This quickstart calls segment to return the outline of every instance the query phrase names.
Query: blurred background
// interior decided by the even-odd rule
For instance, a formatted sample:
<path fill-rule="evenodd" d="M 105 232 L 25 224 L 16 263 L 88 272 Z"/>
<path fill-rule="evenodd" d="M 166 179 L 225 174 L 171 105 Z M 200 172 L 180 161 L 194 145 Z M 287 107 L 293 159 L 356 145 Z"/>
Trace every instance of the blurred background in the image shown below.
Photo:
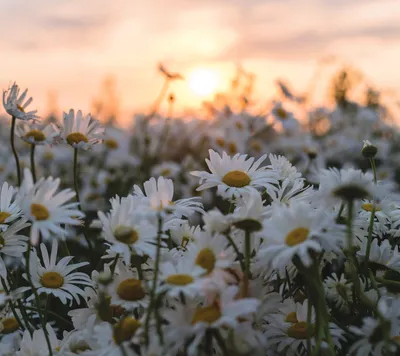
<path fill-rule="evenodd" d="M 169 72 L 181 74 L 185 79 L 171 82 L 167 91 L 174 97 L 174 109 L 177 114 L 191 113 L 201 107 L 203 101 L 210 100 L 218 93 L 232 89 L 232 83 L 241 71 L 251 83 L 252 100 L 261 106 L 276 90 L 274 82 L 278 78 L 285 80 L 298 93 L 306 93 L 316 103 L 327 101 L 325 85 L 339 68 L 347 67 L 365 82 L 396 99 L 400 83 L 398 64 L 400 60 L 400 1 L 381 0 L 129 0 L 0 0 L 0 88 L 5 89 L 15 80 L 23 88 L 27 87 L 41 116 L 52 114 L 59 115 L 70 108 L 82 109 L 86 112 L 108 110 L 123 124 L 131 120 L 133 112 L 149 110 L 164 84 L 164 78 L 158 67 L 161 63 Z M 168 112 L 166 102 L 160 111 Z"/>

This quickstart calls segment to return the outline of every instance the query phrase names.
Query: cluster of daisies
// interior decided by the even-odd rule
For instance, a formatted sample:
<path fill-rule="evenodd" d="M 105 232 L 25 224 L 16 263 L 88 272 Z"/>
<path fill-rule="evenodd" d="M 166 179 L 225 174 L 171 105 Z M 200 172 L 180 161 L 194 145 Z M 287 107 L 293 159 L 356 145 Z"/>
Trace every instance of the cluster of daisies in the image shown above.
<path fill-rule="evenodd" d="M 317 140 L 277 101 L 271 106 L 272 123 L 265 118 L 223 111 L 217 119 L 204 122 L 173 120 L 151 116 L 137 117 L 131 133 L 104 126 L 96 119 L 71 110 L 64 114 L 63 125 L 40 121 L 36 111 L 29 111 L 30 99 L 15 84 L 2 94 L 4 108 L 11 118 L 10 138 L 2 148 L 0 177 L 0 355 L 34 356 L 77 355 L 99 356 L 212 355 L 356 355 L 396 355 L 400 353 L 400 204 L 391 141 L 396 134 L 387 123 L 377 119 L 346 138 L 347 117 L 331 121 L 330 131 Z M 333 168 L 329 161 L 341 161 Z M 263 152 L 283 152 L 286 156 Z"/>

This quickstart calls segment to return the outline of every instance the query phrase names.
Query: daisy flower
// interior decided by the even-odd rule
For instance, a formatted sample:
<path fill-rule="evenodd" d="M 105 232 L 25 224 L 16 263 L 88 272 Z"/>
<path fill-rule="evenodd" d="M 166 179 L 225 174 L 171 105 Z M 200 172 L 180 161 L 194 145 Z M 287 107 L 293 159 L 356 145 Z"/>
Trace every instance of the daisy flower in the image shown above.
<path fill-rule="evenodd" d="M 64 140 L 67 143 L 73 147 L 82 149 L 87 150 L 93 145 L 101 143 L 104 135 L 104 128 L 98 120 L 92 118 L 90 114 L 83 116 L 80 110 L 76 114 L 72 108 L 68 114 L 64 112 L 64 126 L 61 132 L 61 136 Z"/>
<path fill-rule="evenodd" d="M 357 170 L 352 168 L 339 170 L 335 168 L 321 170 L 319 178 L 320 182 L 318 195 L 320 200 L 329 205 L 333 205 L 339 203 L 344 199 L 348 200 L 361 199 L 369 197 L 380 197 L 380 189 L 374 183 L 372 174 L 368 172 L 364 174 L 361 170 Z"/>
<path fill-rule="evenodd" d="M 111 284 L 107 286 L 108 293 L 111 298 L 111 304 L 119 306 L 129 311 L 141 307 L 146 308 L 148 305 L 148 300 L 145 287 L 142 281 L 138 279 L 137 273 L 125 266 L 122 262 L 118 262 L 115 271 L 113 280 Z"/>
<path fill-rule="evenodd" d="M 157 231 L 157 227 L 150 221 L 140 214 L 140 208 L 134 205 L 139 201 L 132 196 L 121 198 L 118 196 L 110 200 L 112 207 L 111 211 L 107 215 L 100 211 L 97 213 L 102 225 L 102 235 L 111 245 L 109 249 L 113 252 L 121 254 L 124 258 L 125 264 L 129 265 L 132 253 L 142 256 L 147 255 L 154 258 L 156 247 L 153 243 L 156 241 Z"/>
<path fill-rule="evenodd" d="M 22 140 L 30 144 L 39 145 L 43 145 L 50 144 L 54 143 L 55 138 L 59 135 L 58 130 L 53 124 L 49 124 L 44 126 L 36 123 L 23 122 L 17 126 L 16 133 Z"/>
<path fill-rule="evenodd" d="M 36 114 L 37 110 L 26 112 L 27 108 L 32 101 L 32 97 L 25 101 L 28 89 L 27 89 L 19 96 L 20 88 L 15 82 L 7 91 L 3 91 L 3 104 L 4 108 L 9 115 L 18 119 L 25 120 L 33 120 L 39 118 Z"/>
<path fill-rule="evenodd" d="M 227 242 L 222 235 L 217 234 L 213 235 L 206 232 L 202 232 L 197 239 L 189 243 L 185 254 L 189 260 L 192 256 L 196 264 L 204 269 L 210 274 L 215 268 L 229 268 L 235 259 L 235 255 L 233 250 L 231 247 L 227 247 Z"/>
<path fill-rule="evenodd" d="M 373 239 L 370 248 L 369 263 L 373 263 L 378 271 L 384 272 L 390 270 L 400 273 L 400 254 L 397 245 L 393 249 L 388 240 L 384 240 L 379 246 L 378 243 L 378 239 Z M 357 253 L 357 257 L 361 260 L 365 260 L 368 241 L 365 237 L 362 242 L 360 250 Z"/>
<path fill-rule="evenodd" d="M 249 298 L 237 299 L 239 289 L 235 286 L 230 286 L 224 290 L 217 297 L 206 304 L 201 305 L 189 299 L 187 305 L 177 304 L 174 309 L 169 309 L 164 311 L 164 316 L 169 323 L 169 327 L 164 331 L 165 339 L 169 343 L 168 350 L 171 350 L 171 354 L 185 344 L 190 338 L 194 336 L 188 349 L 190 355 L 196 354 L 197 348 L 202 341 L 207 330 L 212 329 L 224 329 L 228 328 L 233 329 L 239 324 L 239 318 L 244 321 L 251 320 L 260 304 L 260 300 L 253 298 Z"/>
<path fill-rule="evenodd" d="M 14 201 L 14 194 L 16 190 L 6 182 L 4 182 L 1 188 L 0 195 L 0 228 L 4 224 L 8 224 L 21 216 L 21 210 L 18 205 L 16 201 Z"/>
<path fill-rule="evenodd" d="M 268 167 L 276 172 L 277 172 L 279 181 L 280 180 L 289 179 L 290 181 L 294 181 L 301 178 L 302 174 L 298 172 L 296 167 L 291 164 L 289 160 L 286 157 L 278 155 L 270 154 L 269 153 L 268 157 L 271 163 Z"/>
<path fill-rule="evenodd" d="M 48 355 L 49 351 L 43 329 L 33 330 L 33 335 L 31 336 L 28 330 L 25 330 L 21 341 L 20 350 L 16 354 L 16 356 Z M 53 354 L 56 354 L 60 348 L 61 341 L 57 337 L 55 332 L 50 324 L 46 324 L 46 329 L 49 339 Z"/>
<path fill-rule="evenodd" d="M 190 226 L 188 222 L 187 221 L 183 221 L 182 223 L 175 227 L 170 228 L 170 232 L 172 240 L 179 246 L 183 248 L 187 248 L 186 247 L 189 242 L 195 241 L 200 237 L 202 233 L 201 228 L 200 226 Z"/>
<path fill-rule="evenodd" d="M 311 325 L 308 325 L 307 320 L 308 301 L 306 300 L 302 304 L 296 303 L 294 309 L 287 309 L 290 310 L 284 318 L 275 318 L 270 324 L 266 325 L 265 336 L 267 337 L 269 347 L 272 347 L 275 353 L 289 356 L 306 355 L 308 333 L 311 333 L 311 345 L 315 347 L 315 339 L 316 327 L 315 328 L 316 315 L 312 310 L 311 319 Z M 330 333 L 335 347 L 341 349 L 341 341 L 344 340 L 343 331 L 334 324 L 329 322 Z"/>
<path fill-rule="evenodd" d="M 298 256 L 305 266 L 309 266 L 311 263 L 310 251 L 320 252 L 324 248 L 328 250 L 336 250 L 342 242 L 343 234 L 343 230 L 336 226 L 323 210 L 316 210 L 309 204 L 300 202 L 287 207 L 283 206 L 274 210 L 270 219 L 265 224 L 265 229 L 266 233 L 264 245 L 260 251 L 261 255 L 272 261 L 272 267 L 279 269 L 288 265 L 294 256 Z"/>
<path fill-rule="evenodd" d="M 74 298 L 79 305 L 81 301 L 79 297 L 84 295 L 84 290 L 77 286 L 92 286 L 92 281 L 85 273 L 79 272 L 71 272 L 81 267 L 88 265 L 87 261 L 69 265 L 74 256 L 67 256 L 56 262 L 58 249 L 58 242 L 54 238 L 52 246 L 50 257 L 44 243 L 40 245 L 43 261 L 42 265 L 35 252 L 31 252 L 30 265 L 30 270 L 32 282 L 38 293 L 52 294 L 59 299 L 65 305 L 69 299 L 72 303 Z M 20 292 L 31 290 L 31 287 L 21 287 Z M 33 294 L 27 298 L 28 301 L 34 298 Z M 27 279 L 26 273 L 23 278 Z"/>
<path fill-rule="evenodd" d="M 104 356 L 122 356 L 127 355 L 134 356 L 138 355 L 128 346 L 132 339 L 141 327 L 142 325 L 141 321 L 130 316 L 122 318 L 118 323 L 113 325 L 106 323 L 102 323 L 96 326 L 94 330 L 93 337 L 99 345 L 99 349 L 89 355 Z"/>
<path fill-rule="evenodd" d="M 144 202 L 147 202 L 152 210 L 157 212 L 166 211 L 171 211 L 175 217 L 180 218 L 183 216 L 187 217 L 191 216 L 195 212 L 203 213 L 202 205 L 199 198 L 195 198 L 181 199 L 173 202 L 174 186 L 172 179 L 166 179 L 161 176 L 156 180 L 154 177 L 151 178 L 143 184 L 144 188 L 144 193 L 136 184 L 134 187 L 134 194 L 137 196 L 142 198 Z"/>
<path fill-rule="evenodd" d="M 26 173 L 28 169 L 25 170 L 25 177 L 22 190 L 24 193 L 19 202 L 25 217 L 32 223 L 31 230 L 31 240 L 33 244 L 37 244 L 39 239 L 39 233 L 45 239 L 49 239 L 52 234 L 64 235 L 65 229 L 61 227 L 61 224 L 76 225 L 81 225 L 79 218 L 83 218 L 84 214 L 77 209 L 78 203 L 66 203 L 76 195 L 71 189 L 66 189 L 56 193 L 60 185 L 60 178 L 54 179 L 51 177 L 44 179 L 43 178 L 29 189 L 27 189 L 23 186 L 29 187 L 31 183 L 24 183 L 31 179 L 31 175 Z"/>
<path fill-rule="evenodd" d="M 247 156 L 238 154 L 232 157 L 228 156 L 224 151 L 221 157 L 216 151 L 209 150 L 210 159 L 206 159 L 207 165 L 211 173 L 206 172 L 194 171 L 191 174 L 200 178 L 200 186 L 196 189 L 200 191 L 214 187 L 217 187 L 218 194 L 225 198 L 239 197 L 245 192 L 255 188 L 268 188 L 277 183 L 276 173 L 266 167 L 259 168 L 266 158 L 265 154 L 255 162 L 253 157 L 246 160 Z"/>
<path fill-rule="evenodd" d="M 17 233 L 30 225 L 26 219 L 21 219 L 11 225 L 6 231 L 0 232 L 0 276 L 5 279 L 7 275 L 7 268 L 2 256 L 10 256 L 16 258 L 21 258 L 26 250 L 27 243 L 28 237 Z"/>
<path fill-rule="evenodd" d="M 340 310 L 345 313 L 349 312 L 349 303 L 352 299 L 352 284 L 346 280 L 343 275 L 339 277 L 333 272 L 332 275 L 327 277 L 324 282 L 324 287 L 325 291 L 326 299 L 332 303 Z"/>
<path fill-rule="evenodd" d="M 199 277 L 205 274 L 206 270 L 195 264 L 193 260 L 185 255 L 181 256 L 183 257 L 175 259 L 172 261 L 168 261 L 161 263 L 159 271 L 160 273 L 160 280 L 164 281 L 161 290 L 167 290 L 170 296 L 178 296 L 181 292 L 186 295 L 194 296 L 200 292 L 202 288 L 201 284 L 199 282 Z"/>

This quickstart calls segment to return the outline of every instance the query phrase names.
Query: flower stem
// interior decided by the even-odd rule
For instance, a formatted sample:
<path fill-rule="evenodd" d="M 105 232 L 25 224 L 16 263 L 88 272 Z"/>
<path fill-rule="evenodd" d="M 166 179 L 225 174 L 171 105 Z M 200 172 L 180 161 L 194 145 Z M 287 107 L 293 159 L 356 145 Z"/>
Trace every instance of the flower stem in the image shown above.
<path fill-rule="evenodd" d="M 18 185 L 19 187 L 21 184 L 21 175 L 20 164 L 18 154 L 16 150 L 14 141 L 15 135 L 15 131 L 16 119 L 13 115 L 12 120 L 10 136 L 10 140 L 11 146 L 14 156 L 16 164 L 17 173 Z"/>
<path fill-rule="evenodd" d="M 31 247 L 31 243 L 29 239 L 28 241 L 27 254 L 26 259 L 26 263 L 27 275 L 28 281 L 32 289 L 34 296 L 38 313 L 41 324 L 49 351 L 49 356 L 53 356 L 53 354 L 49 337 L 46 327 L 45 321 L 40 306 L 40 299 L 36 289 L 32 281 L 31 275 L 30 272 L 30 261 Z"/>
<path fill-rule="evenodd" d="M 368 270 L 368 265 L 370 252 L 371 248 L 373 229 L 374 219 L 375 221 L 376 205 L 375 198 L 373 198 L 372 203 L 372 208 L 369 225 L 368 232 L 368 237 L 367 241 L 366 254 L 364 264 L 364 272 L 367 276 Z M 376 171 L 375 160 L 371 157 L 370 162 L 374 177 L 374 182 L 376 185 L 377 181 L 377 175 Z"/>
<path fill-rule="evenodd" d="M 35 159 L 35 149 L 36 145 L 35 144 L 31 144 L 30 154 L 30 158 L 31 170 L 32 174 L 33 182 L 36 183 L 36 176 Z"/>
<path fill-rule="evenodd" d="M 250 275 L 250 270 L 251 250 L 251 233 L 248 229 L 245 232 L 245 248 L 244 252 L 245 260 L 245 269 L 244 273 L 243 292 L 243 296 L 247 296 L 248 294 L 249 283 Z"/>
<path fill-rule="evenodd" d="M 233 240 L 231 236 L 230 236 L 228 232 L 225 236 L 229 242 L 231 246 L 232 246 L 236 254 L 240 264 L 241 268 L 244 273 L 245 270 L 245 265 L 243 261 L 243 256 L 238 247 Z"/>
<path fill-rule="evenodd" d="M 81 204 L 80 201 L 78 185 L 78 149 L 76 148 L 74 148 L 74 159 L 73 166 L 74 184 L 74 188 L 76 195 L 76 199 L 79 204 L 79 209 L 82 210 Z"/>
<path fill-rule="evenodd" d="M 150 293 L 150 301 L 146 317 L 145 324 L 145 342 L 147 346 L 149 343 L 149 334 L 150 320 L 153 309 L 156 307 L 155 302 L 155 296 L 157 285 L 158 276 L 160 259 L 161 253 L 161 245 L 162 223 L 162 219 L 160 214 L 158 220 L 157 246 L 155 263 L 153 281 L 152 287 Z M 163 336 L 159 335 L 161 340 Z"/>
<path fill-rule="evenodd" d="M 30 334 L 32 335 L 32 331 L 29 326 L 29 323 L 25 321 L 27 324 L 26 326 L 22 323 L 13 305 L 12 301 L 10 301 L 9 305 L 10 305 L 12 312 L 16 320 L 22 329 L 23 329 L 27 328 Z M 9 293 L 9 291 L 6 285 L 5 280 L 1 277 L 0 276 L 2 286 L 4 290 L 8 295 Z"/>

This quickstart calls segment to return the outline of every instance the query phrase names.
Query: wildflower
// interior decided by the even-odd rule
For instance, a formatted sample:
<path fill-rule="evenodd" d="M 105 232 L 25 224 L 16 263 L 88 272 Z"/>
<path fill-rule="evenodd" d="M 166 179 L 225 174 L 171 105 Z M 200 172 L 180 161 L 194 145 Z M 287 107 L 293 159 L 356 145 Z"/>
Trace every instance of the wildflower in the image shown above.
<path fill-rule="evenodd" d="M 25 101 L 28 89 L 27 89 L 19 96 L 20 88 L 15 82 L 7 91 L 3 91 L 3 104 L 4 108 L 9 115 L 18 119 L 23 120 L 33 120 L 39 118 L 36 114 L 38 110 L 30 111 L 26 111 L 28 106 L 33 101 L 32 97 Z"/>

